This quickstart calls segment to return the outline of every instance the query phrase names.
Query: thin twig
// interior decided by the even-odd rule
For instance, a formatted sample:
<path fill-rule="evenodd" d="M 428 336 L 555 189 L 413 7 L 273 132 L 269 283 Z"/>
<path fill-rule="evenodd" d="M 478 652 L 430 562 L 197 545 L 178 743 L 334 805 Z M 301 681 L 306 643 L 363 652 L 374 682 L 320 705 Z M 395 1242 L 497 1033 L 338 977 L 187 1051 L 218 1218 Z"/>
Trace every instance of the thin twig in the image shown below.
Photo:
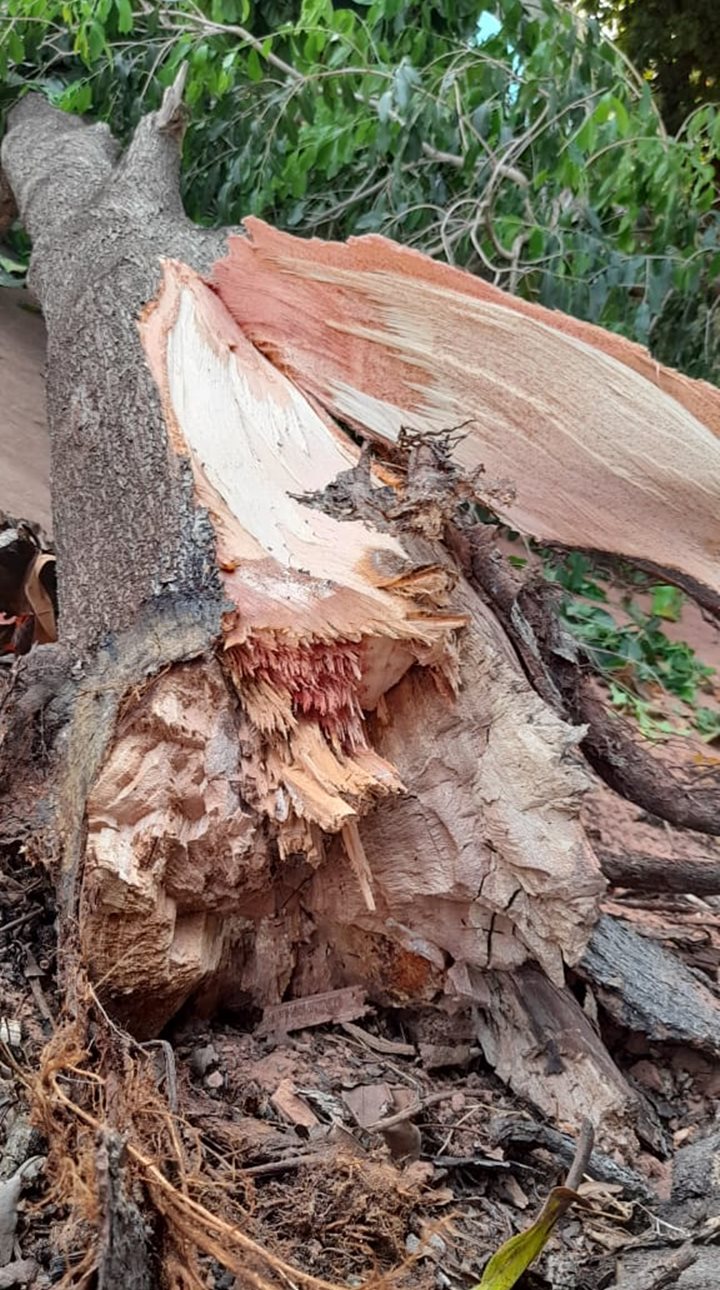
<path fill-rule="evenodd" d="M 653 1274 L 642 1290 L 664 1290 L 668 1287 L 676 1284 L 683 1272 L 695 1263 L 699 1257 L 690 1240 L 682 1246 L 671 1260 Z"/>
<path fill-rule="evenodd" d="M 410 1119 L 421 1111 L 427 1108 L 450 1098 L 459 1090 L 451 1089 L 431 1094 L 389 1116 L 383 1118 L 369 1125 L 364 1126 L 367 1132 L 383 1132 Z"/>
<path fill-rule="evenodd" d="M 153 1047 L 159 1048 L 164 1058 L 165 1072 L 165 1085 L 167 1101 L 172 1112 L 176 1114 L 178 1105 L 176 1064 L 174 1050 L 168 1041 L 163 1039 L 147 1040 L 140 1046 L 145 1049 Z"/>
<path fill-rule="evenodd" d="M 287 1171 L 301 1168 L 305 1165 L 328 1164 L 328 1151 L 322 1152 L 307 1153 L 284 1158 L 261 1164 L 244 1168 L 239 1171 L 240 1177 L 266 1177 Z"/>
<path fill-rule="evenodd" d="M 42 910 L 38 908 L 34 908 L 10 922 L 0 926 L 0 933 L 4 934 L 19 928 L 38 917 L 42 914 Z"/>
<path fill-rule="evenodd" d="M 590 1120 L 586 1118 L 583 1122 L 578 1137 L 575 1155 L 571 1166 L 568 1172 L 565 1187 L 576 1192 L 588 1167 L 594 1144 L 594 1129 Z"/>

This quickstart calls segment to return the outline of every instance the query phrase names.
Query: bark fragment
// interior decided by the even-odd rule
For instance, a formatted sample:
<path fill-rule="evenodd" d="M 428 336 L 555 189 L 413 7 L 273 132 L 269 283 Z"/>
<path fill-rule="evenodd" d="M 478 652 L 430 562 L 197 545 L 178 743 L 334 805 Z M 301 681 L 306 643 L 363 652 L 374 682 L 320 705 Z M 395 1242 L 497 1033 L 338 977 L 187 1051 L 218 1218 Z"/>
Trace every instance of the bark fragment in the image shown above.
<path fill-rule="evenodd" d="M 587 1117 L 594 1124 L 599 1144 L 635 1144 L 634 1126 L 642 1112 L 640 1101 L 619 1070 L 572 994 L 553 985 L 530 965 L 514 973 L 473 974 L 471 981 L 478 1010 L 477 1034 L 486 1058 L 503 1080 L 542 1111 L 553 1123 L 564 1122 L 578 1129 Z"/>
<path fill-rule="evenodd" d="M 679 960 L 665 951 L 657 942 L 639 935 L 619 920 L 603 914 L 597 923 L 577 971 L 591 981 L 604 1007 L 623 1026 L 642 1033 L 653 1039 L 685 1044 L 720 1055 L 720 1004 L 708 988 Z"/>

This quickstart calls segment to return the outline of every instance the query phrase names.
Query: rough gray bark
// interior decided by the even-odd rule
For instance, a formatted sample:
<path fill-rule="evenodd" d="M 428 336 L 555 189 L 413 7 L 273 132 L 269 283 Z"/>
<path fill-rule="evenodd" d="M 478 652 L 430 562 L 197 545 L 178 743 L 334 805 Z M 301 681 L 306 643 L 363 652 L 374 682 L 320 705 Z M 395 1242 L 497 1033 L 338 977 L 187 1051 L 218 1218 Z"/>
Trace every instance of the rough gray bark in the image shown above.
<path fill-rule="evenodd" d="M 185 217 L 179 195 L 179 123 L 153 114 L 142 121 L 124 158 L 118 162 L 118 149 L 105 124 L 89 125 L 50 106 L 42 96 L 28 95 L 12 112 L 2 148 L 2 167 L 16 197 L 20 216 L 34 242 L 29 280 L 43 308 L 48 334 L 47 384 L 53 489 L 53 516 L 61 596 L 61 639 L 74 653 L 87 650 L 101 637 L 130 626 L 145 601 L 172 600 L 181 614 L 204 606 L 210 638 L 219 619 L 220 595 L 215 580 L 211 533 L 193 505 L 190 481 L 169 459 L 158 394 L 143 355 L 135 322 L 145 303 L 157 293 L 161 257 L 177 257 L 198 268 L 207 267 L 222 251 L 223 235 L 198 229 Z"/>
<path fill-rule="evenodd" d="M 671 1196 L 663 1211 L 663 1218 L 679 1226 L 689 1226 L 717 1215 L 720 1202 L 720 1132 L 715 1132 L 704 1138 L 681 1148 L 674 1157 Z"/>
<path fill-rule="evenodd" d="M 578 970 L 583 977 L 591 981 L 603 1006 L 623 1026 L 658 1040 L 686 1044 L 720 1055 L 720 1015 L 714 995 L 690 969 L 651 939 L 640 936 L 630 927 L 604 914 L 598 922 Z"/>
<path fill-rule="evenodd" d="M 621 1256 L 618 1261 L 616 1285 L 624 1290 L 666 1290 L 670 1287 L 675 1287 L 679 1290 L 714 1290 L 720 1274 L 720 1252 L 715 1248 L 702 1248 L 688 1243 L 678 1249 L 666 1246 L 661 1252 L 654 1250 L 632 1251 Z"/>
<path fill-rule="evenodd" d="M 43 97 L 30 94 L 12 110 L 1 151 L 2 169 L 33 242 L 29 279 L 43 310 L 47 331 L 47 390 L 54 528 L 60 590 L 60 646 L 32 652 L 15 680 L 17 705 L 9 704 L 3 754 L 5 774 L 14 771 L 44 720 L 44 709 L 52 694 L 57 718 L 69 719 L 52 789 L 56 814 L 50 837 L 62 840 L 60 893 L 63 916 L 74 919 L 77 873 L 83 846 L 85 802 L 113 733 L 118 707 L 125 693 L 168 663 L 202 653 L 217 638 L 222 604 L 210 524 L 194 504 L 188 468 L 169 452 L 159 396 L 140 343 L 136 319 L 157 291 L 162 257 L 177 257 L 202 270 L 221 253 L 225 234 L 198 229 L 185 216 L 178 191 L 182 119 L 174 91 L 169 91 L 162 109 L 142 120 L 124 158 L 105 124 L 91 125 L 51 107 Z M 26 806 L 48 766 L 44 754 L 33 759 L 37 774 L 12 787 L 14 826 L 3 809 L 5 835 L 27 828 Z M 49 822 L 48 782 L 33 815 L 38 824 Z"/>

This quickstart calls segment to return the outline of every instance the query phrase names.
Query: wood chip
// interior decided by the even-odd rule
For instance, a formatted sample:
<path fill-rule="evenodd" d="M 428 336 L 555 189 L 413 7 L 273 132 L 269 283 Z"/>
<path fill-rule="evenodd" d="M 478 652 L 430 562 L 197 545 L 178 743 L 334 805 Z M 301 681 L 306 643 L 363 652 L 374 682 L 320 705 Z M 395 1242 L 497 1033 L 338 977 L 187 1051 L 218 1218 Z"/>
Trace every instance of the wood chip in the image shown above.
<path fill-rule="evenodd" d="M 474 1053 L 469 1045 L 455 1045 L 436 1043 L 420 1043 L 419 1048 L 421 1059 L 426 1070 L 432 1070 L 450 1067 L 467 1067 Z"/>
<path fill-rule="evenodd" d="M 416 1056 L 416 1050 L 413 1045 L 397 1041 L 390 1040 L 382 1036 L 375 1035 L 353 1024 L 349 1021 L 343 1021 L 341 1024 L 343 1031 L 374 1052 L 386 1056 Z"/>
<path fill-rule="evenodd" d="M 28 1258 L 13 1261 L 0 1270 L 0 1290 L 10 1290 L 10 1288 L 33 1283 L 37 1272 L 37 1264 L 34 1259 Z"/>
<path fill-rule="evenodd" d="M 364 1128 L 374 1124 L 385 1116 L 394 1103 L 393 1093 L 388 1083 L 379 1083 L 358 1086 L 342 1092 L 342 1099 L 359 1125 Z"/>
<path fill-rule="evenodd" d="M 2 1018 L 0 1021 L 0 1041 L 11 1047 L 18 1047 L 22 1039 L 22 1033 L 21 1024 L 18 1020 L 10 1018 Z"/>
<path fill-rule="evenodd" d="M 264 1011 L 263 1017 L 256 1030 L 256 1035 L 284 1034 L 333 1022 L 347 1022 L 366 1013 L 365 991 L 362 987 L 354 986 L 330 991 L 268 1007 Z"/>
<path fill-rule="evenodd" d="M 319 1125 L 318 1120 L 308 1105 L 297 1095 L 294 1085 L 290 1079 L 284 1079 L 277 1087 L 270 1100 L 277 1112 L 285 1119 L 297 1127 L 313 1128 Z"/>

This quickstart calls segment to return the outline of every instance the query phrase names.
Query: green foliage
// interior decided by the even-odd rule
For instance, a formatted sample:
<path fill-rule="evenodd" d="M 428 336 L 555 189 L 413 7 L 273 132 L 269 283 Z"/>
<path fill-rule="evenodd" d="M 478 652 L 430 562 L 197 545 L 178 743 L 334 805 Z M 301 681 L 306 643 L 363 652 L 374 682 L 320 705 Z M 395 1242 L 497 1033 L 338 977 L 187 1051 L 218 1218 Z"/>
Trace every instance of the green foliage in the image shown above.
<path fill-rule="evenodd" d="M 630 593 L 623 595 L 620 608 L 610 604 L 602 573 L 589 558 L 577 552 L 561 559 L 545 551 L 545 572 L 549 579 L 558 583 L 564 591 L 560 609 L 563 620 L 600 676 L 607 682 L 614 706 L 636 718 L 643 732 L 653 738 L 695 730 L 708 740 L 720 738 L 720 713 L 701 704 L 702 694 L 708 690 L 716 670 L 702 663 L 687 642 L 670 639 L 663 629 L 663 620 L 676 622 L 681 618 L 684 596 L 676 587 L 661 585 L 643 587 L 650 599 L 650 613 L 645 612 Z M 684 707 L 671 702 L 679 699 Z"/>
<path fill-rule="evenodd" d="M 25 272 L 25 267 L 24 263 L 8 255 L 0 254 L 0 286 L 17 286 L 22 284 L 22 280 Z"/>
<path fill-rule="evenodd" d="M 585 8 L 616 28 L 620 45 L 649 79 L 656 93 L 668 128 L 678 132 L 688 116 L 698 107 L 709 101 L 720 101 L 720 28 L 717 0 L 648 0 L 583 0 Z"/>
<path fill-rule="evenodd" d="M 720 142 L 720 117 L 712 106 L 700 109 L 679 138 L 667 137 L 649 90 L 593 20 L 582 20 L 556 0 L 492 0 L 500 30 L 477 36 L 483 0 L 200 0 L 153 6 L 136 0 L 0 0 L 0 110 L 30 86 L 39 89 L 66 110 L 103 118 L 125 138 L 144 111 L 154 108 L 182 62 L 188 65 L 187 96 L 193 119 L 185 141 L 184 192 L 188 213 L 198 221 L 236 223 L 249 211 L 296 231 L 331 238 L 377 230 L 479 273 L 506 288 L 649 343 L 660 358 L 699 376 L 720 377 L 720 341 L 714 285 L 720 271 L 720 226 L 713 160 Z"/>
<path fill-rule="evenodd" d="M 538 1217 L 529 1227 L 509 1238 L 490 1259 L 486 1267 L 481 1282 L 473 1290 L 513 1290 L 522 1276 L 545 1247 L 558 1221 L 578 1198 L 577 1193 L 561 1186 L 551 1191 Z"/>

